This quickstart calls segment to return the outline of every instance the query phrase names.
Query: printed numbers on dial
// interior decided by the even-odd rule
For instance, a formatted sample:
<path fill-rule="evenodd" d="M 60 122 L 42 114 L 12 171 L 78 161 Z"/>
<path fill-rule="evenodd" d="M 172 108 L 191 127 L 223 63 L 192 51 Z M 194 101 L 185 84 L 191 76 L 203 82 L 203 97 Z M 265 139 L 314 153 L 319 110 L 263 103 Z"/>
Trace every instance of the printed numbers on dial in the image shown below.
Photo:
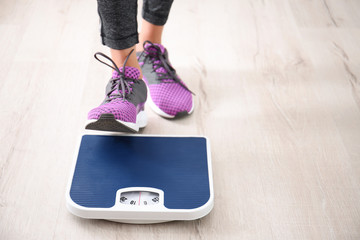
<path fill-rule="evenodd" d="M 144 191 L 127 191 L 129 192 L 125 192 L 121 193 L 120 198 L 120 203 L 130 205 L 140 206 L 144 206 L 158 204 L 159 202 L 159 194 L 154 192 Z"/>

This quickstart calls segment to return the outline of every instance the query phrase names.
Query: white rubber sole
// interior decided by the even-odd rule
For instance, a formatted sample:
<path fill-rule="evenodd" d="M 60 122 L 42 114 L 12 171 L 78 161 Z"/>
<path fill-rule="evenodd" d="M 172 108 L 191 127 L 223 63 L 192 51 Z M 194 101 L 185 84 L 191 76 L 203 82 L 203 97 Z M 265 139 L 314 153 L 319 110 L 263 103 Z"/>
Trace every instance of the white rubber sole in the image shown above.
<path fill-rule="evenodd" d="M 170 115 L 161 110 L 153 101 L 150 95 L 150 91 L 147 85 L 146 84 L 148 93 L 147 100 L 148 101 L 146 101 L 152 110 L 159 115 L 165 118 L 169 118 L 169 119 L 177 117 L 173 115 Z M 189 115 L 194 111 L 194 102 L 192 102 L 192 107 L 190 111 L 186 113 Z"/>
<path fill-rule="evenodd" d="M 128 132 L 138 132 L 140 128 L 144 128 L 147 124 L 147 115 L 145 111 L 141 111 L 137 114 L 136 123 L 126 122 L 119 120 L 115 119 L 115 117 L 111 114 L 105 114 L 101 115 L 99 119 L 95 119 L 87 120 L 85 129 L 95 130 L 106 131 Z"/>

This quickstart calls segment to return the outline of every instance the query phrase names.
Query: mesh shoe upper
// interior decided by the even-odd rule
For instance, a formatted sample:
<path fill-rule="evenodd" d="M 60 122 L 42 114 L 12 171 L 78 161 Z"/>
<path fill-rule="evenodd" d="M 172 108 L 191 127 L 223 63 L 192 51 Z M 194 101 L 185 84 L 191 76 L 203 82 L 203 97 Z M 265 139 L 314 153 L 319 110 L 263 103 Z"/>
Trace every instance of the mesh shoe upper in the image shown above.
<path fill-rule="evenodd" d="M 174 116 L 178 113 L 186 111 L 186 112 L 190 112 L 193 106 L 192 94 L 183 81 L 179 78 L 169 61 L 167 51 L 162 44 L 153 44 L 148 42 L 144 44 L 144 51 L 139 56 L 139 62 L 143 73 L 144 79 L 149 87 L 151 99 L 157 107 L 167 114 Z"/>
<path fill-rule="evenodd" d="M 170 115 L 175 116 L 177 113 L 185 111 L 190 112 L 193 104 L 192 97 L 191 93 L 180 86 L 176 83 L 162 83 L 156 84 L 149 85 L 149 90 L 153 101 L 161 110 Z"/>
<path fill-rule="evenodd" d="M 101 105 L 91 110 L 88 114 L 88 119 L 99 119 L 102 114 L 113 114 L 116 120 L 120 120 L 125 122 L 129 122 L 136 123 L 136 117 L 138 112 L 144 110 L 144 106 L 146 99 L 147 92 L 145 84 L 140 78 L 139 80 L 140 73 L 138 69 L 131 67 L 125 67 L 125 72 L 123 82 L 121 82 L 121 77 L 118 72 L 114 71 L 112 77 L 109 82 L 106 88 L 107 95 L 105 99 Z M 119 68 L 120 72 L 123 73 L 123 68 Z"/>

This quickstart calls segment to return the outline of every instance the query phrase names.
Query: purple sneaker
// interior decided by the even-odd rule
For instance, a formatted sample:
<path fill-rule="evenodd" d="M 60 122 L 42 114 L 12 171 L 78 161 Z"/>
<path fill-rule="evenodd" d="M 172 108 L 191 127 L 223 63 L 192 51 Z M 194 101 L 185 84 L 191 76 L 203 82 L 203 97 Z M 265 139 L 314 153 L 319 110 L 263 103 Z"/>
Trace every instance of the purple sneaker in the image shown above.
<path fill-rule="evenodd" d="M 125 65 L 131 53 L 128 56 L 122 68 L 118 68 L 114 62 L 109 57 L 102 53 L 96 53 L 95 58 L 99 61 L 109 66 L 115 70 L 106 88 L 106 98 L 100 106 L 93 109 L 88 113 L 88 121 L 85 129 L 108 131 L 131 132 L 137 132 L 141 128 L 145 127 L 147 123 L 147 117 L 144 108 L 147 96 L 147 90 L 146 85 L 142 79 L 139 79 L 140 73 L 138 69 L 131 67 Z M 111 61 L 114 67 L 100 60 L 97 56 L 101 56 Z"/>
<path fill-rule="evenodd" d="M 140 66 L 141 66 L 143 77 L 149 89 L 149 96 L 148 101 L 152 109 L 158 114 L 166 118 L 171 118 L 191 114 L 194 108 L 192 93 L 178 76 L 175 70 L 169 62 L 168 53 L 162 44 L 154 44 L 148 41 L 144 41 L 144 51 L 137 54 Z"/>

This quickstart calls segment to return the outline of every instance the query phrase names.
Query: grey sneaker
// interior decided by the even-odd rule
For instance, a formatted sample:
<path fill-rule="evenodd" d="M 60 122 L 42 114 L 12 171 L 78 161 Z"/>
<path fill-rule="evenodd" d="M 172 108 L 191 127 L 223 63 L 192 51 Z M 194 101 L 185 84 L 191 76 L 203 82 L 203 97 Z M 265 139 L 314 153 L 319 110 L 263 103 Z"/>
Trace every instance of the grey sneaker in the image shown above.
<path fill-rule="evenodd" d="M 131 67 L 125 65 L 132 51 L 127 58 L 122 68 L 118 68 L 111 58 L 102 53 L 96 53 L 95 58 L 99 61 L 109 66 L 115 70 L 106 88 L 106 95 L 105 99 L 101 105 L 91 110 L 88 115 L 88 121 L 85 128 L 95 130 L 129 132 L 136 132 L 147 125 L 147 118 L 144 107 L 147 97 L 147 90 L 146 85 L 142 79 L 139 79 L 140 73 L 138 69 Z M 105 58 L 113 64 L 112 66 L 100 60 L 98 56 Z"/>

